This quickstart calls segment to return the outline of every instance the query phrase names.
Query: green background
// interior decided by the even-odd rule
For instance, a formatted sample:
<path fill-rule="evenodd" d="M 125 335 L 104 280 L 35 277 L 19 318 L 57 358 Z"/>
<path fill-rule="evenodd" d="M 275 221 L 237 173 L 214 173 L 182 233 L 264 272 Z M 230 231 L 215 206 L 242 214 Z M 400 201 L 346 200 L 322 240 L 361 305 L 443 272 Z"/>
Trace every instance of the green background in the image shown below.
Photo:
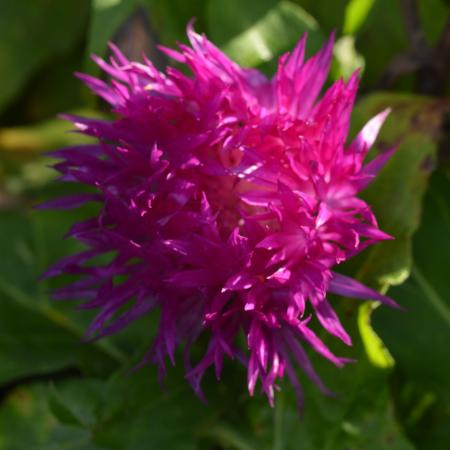
<path fill-rule="evenodd" d="M 209 450 L 378 450 L 447 450 L 450 446 L 450 147 L 449 93 L 448 48 L 439 48 L 440 38 L 450 12 L 446 0 L 285 0 L 91 0 L 0 0 L 0 450 L 190 449 Z M 191 391 L 179 366 L 172 369 L 162 390 L 154 367 L 130 371 L 150 344 L 156 317 L 144 318 L 118 336 L 89 344 L 81 342 L 91 314 L 75 310 L 74 305 L 50 302 L 48 293 L 56 282 L 38 282 L 38 277 L 51 262 L 80 248 L 76 242 L 62 238 L 71 223 L 88 215 L 86 209 L 61 213 L 35 211 L 32 205 L 69 189 L 56 184 L 45 151 L 83 141 L 81 136 L 68 132 L 70 125 L 54 117 L 62 111 L 92 115 L 103 114 L 104 105 L 90 95 L 72 73 L 78 69 L 101 77 L 89 54 L 107 55 L 107 40 L 113 40 L 135 59 L 145 52 L 161 67 L 168 63 L 155 49 L 158 42 L 171 46 L 185 40 L 185 26 L 195 16 L 195 26 L 241 64 L 273 74 L 279 56 L 293 47 L 304 31 L 309 33 L 308 54 L 315 52 L 333 29 L 338 33 L 329 83 L 363 66 L 362 86 L 353 118 L 352 135 L 372 116 L 389 105 L 393 110 L 379 138 L 377 150 L 398 142 L 401 147 L 364 195 L 373 208 L 383 229 L 397 238 L 368 250 L 346 266 L 345 270 L 368 284 L 386 291 L 406 309 L 405 313 L 354 300 L 331 299 L 355 342 L 350 350 L 330 339 L 327 343 L 340 355 L 357 359 L 356 363 L 339 370 L 312 354 L 314 365 L 337 397 L 326 398 L 300 373 L 305 392 L 305 412 L 299 416 L 291 386 L 283 383 L 272 410 L 263 395 L 247 396 L 245 369 L 229 361 L 219 382 L 208 372 L 204 383 L 208 404 L 203 404 Z M 415 3 L 425 44 L 419 55 L 407 32 L 407 6 Z"/>

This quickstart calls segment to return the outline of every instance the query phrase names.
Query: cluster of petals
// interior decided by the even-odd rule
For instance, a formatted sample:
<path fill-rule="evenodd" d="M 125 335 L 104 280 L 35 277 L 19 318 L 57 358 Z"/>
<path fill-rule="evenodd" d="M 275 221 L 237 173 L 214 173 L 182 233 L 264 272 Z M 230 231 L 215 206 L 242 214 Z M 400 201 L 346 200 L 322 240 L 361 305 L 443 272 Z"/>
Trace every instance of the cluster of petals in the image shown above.
<path fill-rule="evenodd" d="M 237 360 L 247 367 L 249 394 L 259 385 L 272 405 L 277 381 L 286 375 L 302 400 L 302 392 L 297 373 L 299 368 L 325 392 L 329 393 L 310 362 L 307 346 L 340 367 L 347 361 L 334 355 L 312 329 L 313 323 L 350 346 L 352 341 L 327 297 L 327 293 L 380 301 L 395 307 L 394 301 L 350 278 L 335 272 L 334 267 L 376 242 L 391 238 L 379 229 L 371 208 L 358 195 L 374 178 L 393 152 L 385 151 L 364 166 L 363 162 L 387 114 L 386 110 L 370 120 L 348 146 L 346 140 L 359 77 L 357 72 L 348 81 L 338 80 L 319 98 L 332 59 L 333 37 L 311 59 L 304 61 L 306 37 L 302 38 L 293 51 L 281 57 L 275 76 L 270 80 L 256 70 L 240 67 L 189 25 L 188 30 L 189 46 L 179 44 L 178 50 L 160 49 L 177 63 L 162 73 L 147 59 L 142 63 L 130 61 L 112 44 L 110 62 L 93 57 L 108 77 L 108 82 L 82 74 L 78 75 L 93 92 L 110 104 L 115 119 L 107 120 L 67 116 L 80 132 L 95 138 L 95 143 L 52 151 L 61 181 L 87 184 L 93 190 L 49 201 L 43 207 L 69 209 L 91 201 L 100 203 L 99 214 L 71 227 L 69 235 L 86 245 L 86 250 L 55 263 L 45 275 L 73 274 L 75 280 L 54 292 L 55 298 L 82 300 L 81 306 L 98 312 L 86 334 L 93 339 L 116 333 L 147 314 L 160 315 L 156 334 L 148 337 L 149 349 L 142 361 L 156 364 L 163 378 L 168 360 L 175 363 L 178 348 L 186 370 L 186 378 L 201 397 L 201 378 L 211 365 L 219 379 L 225 357 Z M 202 357 L 193 360 L 191 348 L 197 341 L 206 342 Z"/>

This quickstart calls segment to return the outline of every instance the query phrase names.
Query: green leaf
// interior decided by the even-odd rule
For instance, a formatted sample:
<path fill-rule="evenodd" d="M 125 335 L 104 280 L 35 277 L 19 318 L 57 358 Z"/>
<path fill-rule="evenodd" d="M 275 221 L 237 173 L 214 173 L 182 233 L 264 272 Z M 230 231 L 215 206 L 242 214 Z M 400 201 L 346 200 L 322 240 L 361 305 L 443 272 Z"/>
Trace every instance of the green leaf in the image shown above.
<path fill-rule="evenodd" d="M 98 407 L 99 415 L 99 420 L 96 426 L 97 432 L 93 440 L 104 448 L 119 449 L 125 448 L 138 450 L 146 446 L 150 448 L 164 448 L 195 449 L 196 434 L 199 423 L 207 418 L 208 410 L 194 394 L 187 383 L 180 374 L 172 379 L 166 380 L 166 389 L 162 389 L 157 379 L 155 366 L 128 376 L 124 373 L 120 373 L 111 379 L 106 388 L 105 394 Z"/>
<path fill-rule="evenodd" d="M 89 58 L 91 54 L 102 56 L 106 53 L 107 45 L 119 28 L 138 6 L 138 0 L 92 0 L 91 13 L 91 19 L 88 34 L 87 57 Z M 87 64 L 91 72 L 98 70 L 92 61 L 88 61 Z"/>
<path fill-rule="evenodd" d="M 54 118 L 30 125 L 0 128 L 0 145 L 1 157 L 4 158 L 7 151 L 13 153 L 38 152 L 49 151 L 60 147 L 80 144 L 92 142 L 92 138 L 86 137 L 79 133 L 70 133 L 74 128 L 73 124 L 67 121 L 58 118 Z M 102 117 L 99 113 L 93 110 L 87 109 L 79 109 L 70 112 L 73 114 L 95 118 Z"/>
<path fill-rule="evenodd" d="M 75 380 L 58 384 L 58 386 L 52 384 L 49 389 L 49 404 L 52 412 L 59 422 L 66 425 L 73 425 L 88 428 L 93 427 L 96 422 L 98 413 L 97 406 L 97 399 L 101 399 L 105 388 L 105 382 L 100 380 L 86 378 L 81 380 Z"/>
<path fill-rule="evenodd" d="M 364 22 L 368 15 L 373 5 L 375 0 L 350 0 L 346 7 L 345 14 L 345 20 L 343 30 L 344 34 L 354 34 L 360 27 Z"/>
<path fill-rule="evenodd" d="M 398 370 L 406 380 L 398 389 L 400 406 L 403 410 L 403 419 L 416 440 L 421 444 L 420 448 L 435 449 L 444 449 L 448 443 L 448 431 L 445 435 L 442 430 L 450 428 L 450 390 L 448 382 L 450 378 L 450 361 L 448 349 L 450 348 L 450 306 L 448 268 L 450 263 L 450 180 L 445 174 L 437 172 L 433 177 L 425 202 L 422 224 L 414 237 L 413 244 L 414 263 L 411 278 L 401 286 L 394 288 L 390 294 L 408 309 L 401 317 L 393 317 L 380 309 L 374 316 L 374 326 L 394 356 Z M 407 389 L 414 391 L 413 399 L 407 393 Z"/>
<path fill-rule="evenodd" d="M 94 448 L 126 450 L 159 449 L 196 450 L 201 439 L 201 429 L 208 429 L 212 423 L 216 423 L 221 406 L 227 402 L 223 394 L 216 408 L 206 405 L 197 398 L 180 372 L 170 373 L 163 390 L 157 378 L 157 370 L 152 367 L 142 369 L 135 373 L 119 372 L 108 380 L 86 379 L 77 379 L 55 382 L 53 386 L 35 383 L 28 388 L 20 388 L 10 394 L 5 404 L 0 410 L 0 435 L 5 443 L 14 442 L 16 431 L 28 425 L 34 419 L 32 432 L 28 433 L 17 449 L 32 448 L 49 448 L 62 449 L 67 447 L 58 447 L 55 436 L 71 433 L 65 439 L 76 437 L 80 440 L 80 447 L 76 447 L 76 441 L 72 442 L 73 448 Z M 13 448 L 6 445 L 2 447 L 0 439 L 0 450 Z M 9 431 L 7 426 L 11 423 L 15 425 Z"/>
<path fill-rule="evenodd" d="M 372 313 L 374 308 L 374 304 L 370 302 L 366 302 L 358 308 L 358 326 L 360 333 L 368 358 L 374 366 L 382 368 L 389 368 L 393 367 L 395 363 L 391 355 L 382 341 L 372 328 L 371 323 Z"/>
<path fill-rule="evenodd" d="M 436 151 L 435 137 L 440 128 L 444 114 L 448 107 L 445 103 L 437 100 L 403 94 L 380 93 L 365 97 L 356 107 L 354 117 L 354 129 L 358 130 L 371 117 L 389 106 L 393 110 L 385 122 L 375 148 L 384 150 L 398 144 L 398 149 L 373 183 L 362 194 L 371 206 L 379 222 L 381 229 L 392 235 L 396 239 L 378 244 L 353 261 L 352 266 L 358 267 L 357 277 L 365 282 L 385 289 L 389 286 L 402 283 L 408 276 L 411 266 L 411 238 L 419 226 L 423 196 L 427 187 L 429 176 L 434 166 Z"/>
<path fill-rule="evenodd" d="M 233 59 L 243 66 L 253 67 L 275 60 L 280 54 L 293 48 L 304 32 L 308 32 L 309 39 L 308 50 L 313 52 L 318 50 L 323 41 L 323 36 L 315 19 L 302 8 L 293 2 L 285 1 L 278 2 L 271 0 L 265 0 L 261 2 L 239 2 L 235 0 L 213 0 L 209 3 L 208 16 L 208 26 L 210 38 L 216 43 Z"/>
<path fill-rule="evenodd" d="M 145 368 L 130 374 L 119 372 L 106 381 L 94 379 L 75 379 L 56 382 L 51 386 L 38 383 L 12 392 L 0 411 L 0 434 L 5 442 L 12 442 L 15 431 L 34 419 L 34 427 L 26 438 L 27 448 L 53 448 L 49 445 L 58 442 L 54 436 L 64 436 L 67 440 L 76 436 L 80 441 L 80 448 L 94 448 L 138 450 L 145 448 L 190 449 L 211 449 L 219 446 L 231 450 L 322 450 L 363 449 L 413 450 L 407 440 L 403 438 L 393 416 L 392 406 L 388 398 L 384 372 L 378 371 L 362 360 L 361 364 L 350 369 L 351 374 L 333 368 L 319 367 L 326 375 L 327 381 L 340 395 L 336 398 L 327 398 L 314 387 L 305 383 L 307 407 L 303 417 L 299 413 L 292 390 L 286 385 L 277 397 L 275 409 L 271 409 L 264 397 L 250 398 L 244 390 L 244 372 L 228 364 L 221 384 L 208 374 L 204 382 L 208 400 L 206 405 L 196 397 L 179 371 L 170 371 L 163 390 L 158 382 L 155 367 Z M 27 414 L 18 414 L 16 410 L 26 410 Z M 9 421 L 15 426 L 8 429 Z"/>
<path fill-rule="evenodd" d="M 411 49 L 405 24 L 405 15 L 402 11 L 401 2 L 388 0 L 375 0 L 363 23 L 355 30 L 356 38 L 356 48 L 366 59 L 366 70 L 362 82 L 364 87 L 376 87 L 389 64 L 400 55 L 408 53 Z M 449 6 L 444 6 L 440 0 L 420 0 L 416 2 L 419 10 L 420 25 L 424 32 L 427 41 L 429 45 L 435 44 L 438 36 L 441 34 L 449 14 Z M 397 89 L 412 91 L 412 76 L 400 78 L 396 85 Z M 367 0 L 355 0 L 355 3 L 368 3 Z"/>
<path fill-rule="evenodd" d="M 49 385 L 35 383 L 29 386 L 24 386 L 14 389 L 5 399 L 0 410 L 0 450 L 22 450 L 26 449 L 47 450 L 101 450 L 102 448 L 92 443 L 90 430 L 86 428 L 65 425 L 57 420 L 50 407 L 49 400 Z"/>
<path fill-rule="evenodd" d="M 2 83 L 2 88 L 0 92 L 0 110 L 4 108 L 16 97 L 39 68 L 53 57 L 64 54 L 72 48 L 81 37 L 88 17 L 89 7 L 89 0 L 69 0 L 62 2 L 58 0 L 38 0 L 30 1 L 2 0 L 1 4 L 0 25 L 0 59 L 2 63 L 0 67 L 0 79 Z"/>
<path fill-rule="evenodd" d="M 56 172 L 49 167 L 51 160 L 47 157 L 42 157 L 42 152 L 73 145 L 92 143 L 93 139 L 77 132 L 73 132 L 74 128 L 73 124 L 61 119 L 56 118 L 29 125 L 0 128 L 0 179 L 6 195 L 10 194 L 16 196 L 21 194 L 30 189 L 42 188 L 56 177 Z M 97 111 L 86 109 L 71 110 L 72 114 L 95 118 L 103 117 Z"/>
<path fill-rule="evenodd" d="M 93 0 L 91 12 L 92 19 L 89 28 L 87 49 L 88 57 L 93 53 L 103 57 L 106 53 L 108 41 L 118 38 L 118 33 L 122 31 L 123 38 L 128 42 L 123 45 L 125 51 L 130 49 L 135 59 L 140 59 L 141 55 L 137 47 L 142 48 L 150 59 L 154 61 L 157 67 L 164 65 L 165 58 L 156 50 L 156 45 L 159 41 L 168 46 L 175 46 L 177 41 L 186 41 L 186 26 L 191 19 L 196 18 L 195 28 L 202 31 L 204 27 L 204 15 L 206 0 L 192 0 L 188 2 L 181 0 Z M 93 62 L 87 61 L 87 70 L 94 73 L 100 71 Z M 133 22 L 132 16 L 139 13 L 141 20 Z"/>
<path fill-rule="evenodd" d="M 437 40 L 441 36 L 450 13 L 450 6 L 449 1 L 445 6 L 443 0 L 421 0 L 417 2 L 418 4 L 419 14 L 424 32 L 430 45 L 435 45 Z"/>
<path fill-rule="evenodd" d="M 195 19 L 195 29 L 200 32 L 206 30 L 206 11 L 209 0 L 192 0 L 188 1 L 182 0 L 168 0 L 164 1 L 156 0 L 142 0 L 148 13 L 150 21 L 154 30 L 164 44 L 170 46 L 175 46 L 177 42 L 187 42 L 186 29 L 189 21 Z"/>
<path fill-rule="evenodd" d="M 244 32 L 266 16 L 269 11 L 277 7 L 278 0 L 264 0 L 256 2 L 247 2 L 243 4 L 233 0 L 229 1 L 223 0 L 210 0 L 207 5 L 208 33 L 209 37 L 216 45 L 221 46 L 225 45 L 228 41 Z M 235 13 L 239 7 L 239 14 Z"/>
<path fill-rule="evenodd" d="M 413 450 L 412 446 L 404 435 L 396 419 L 387 381 L 390 371 L 373 365 L 371 360 L 366 356 L 362 340 L 358 337 L 357 330 L 359 318 L 353 312 L 342 317 L 345 327 L 354 338 L 353 348 L 348 348 L 326 337 L 327 343 L 338 355 L 357 359 L 356 364 L 350 364 L 343 369 L 339 369 L 315 354 L 311 355 L 314 366 L 327 386 L 334 392 L 336 396 L 326 397 L 299 369 L 298 376 L 305 392 L 305 411 L 300 415 L 296 402 L 296 397 L 287 380 L 280 383 L 282 389 L 276 393 L 275 409 L 268 408 L 266 399 L 259 394 L 253 399 L 248 398 L 242 403 L 229 408 L 240 412 L 238 421 L 234 419 L 227 413 L 222 416 L 218 424 L 212 424 L 208 429 L 209 434 L 214 438 L 211 442 L 230 449 L 248 449 L 319 450 L 366 449 Z"/>
<path fill-rule="evenodd" d="M 435 137 L 440 129 L 447 106 L 441 101 L 402 94 L 387 94 L 379 93 L 365 98 L 357 106 L 355 112 L 355 128 L 359 129 L 371 117 L 389 106 L 393 109 L 382 129 L 376 145 L 380 149 L 385 150 L 399 144 L 398 150 L 363 195 L 373 210 L 382 230 L 393 236 L 394 240 L 380 243 L 366 251 L 349 264 L 357 278 L 384 291 L 393 285 L 399 285 L 408 278 L 412 263 L 412 237 L 420 223 L 423 197 L 428 184 L 429 175 L 434 166 L 437 148 Z M 368 356 L 373 364 L 383 367 L 392 366 L 392 359 L 370 324 L 371 310 L 365 304 L 359 307 L 359 315 L 365 318 L 360 321 L 359 329 Z M 399 319 L 399 313 L 385 308 L 381 308 L 394 320 Z"/>
<path fill-rule="evenodd" d="M 364 57 L 366 61 L 366 68 L 362 82 L 363 86 L 368 86 L 372 88 L 379 82 L 383 73 L 394 57 L 408 50 L 408 44 L 404 24 L 404 20 L 402 15 L 399 1 L 383 0 L 377 0 L 374 3 L 365 21 L 356 32 L 356 48 Z M 385 45 L 388 41 L 389 45 Z"/>
<path fill-rule="evenodd" d="M 334 59 L 331 69 L 332 78 L 336 80 L 342 77 L 347 80 L 357 69 L 365 70 L 365 61 L 363 56 L 356 51 L 354 38 L 351 36 L 344 36 L 335 41 L 334 52 L 335 61 Z"/>
<path fill-rule="evenodd" d="M 334 0 L 331 5 L 330 1 L 318 0 L 296 0 L 294 1 L 302 7 L 317 19 L 322 29 L 328 34 L 334 30 L 341 31 L 344 21 L 346 6 L 349 0 Z"/>
<path fill-rule="evenodd" d="M 65 243 L 59 238 L 55 246 L 55 236 L 60 236 L 63 230 L 73 219 L 73 214 L 44 213 L 40 212 L 27 213 L 18 211 L 8 212 L 2 211 L 0 223 L 0 252 L 8 257 L 1 260 L 0 269 L 0 383 L 4 383 L 20 377 L 49 373 L 68 368 L 78 367 L 92 373 L 102 373 L 110 371 L 125 359 L 122 353 L 108 341 L 103 341 L 93 344 L 86 344 L 81 341 L 84 334 L 84 323 L 88 317 L 79 312 L 71 316 L 67 305 L 53 304 L 47 299 L 48 285 L 37 280 L 49 263 L 77 248 L 71 241 Z"/>
<path fill-rule="evenodd" d="M 264 400 L 251 400 L 247 406 L 251 427 L 246 427 L 242 423 L 239 437 L 251 443 L 249 448 L 257 449 L 310 450 L 372 449 L 413 450 L 411 444 L 404 436 L 396 420 L 387 384 L 387 371 L 375 368 L 364 356 L 360 342 L 356 342 L 356 349 L 352 349 L 351 356 L 360 355 L 356 364 L 340 370 L 315 358 L 314 365 L 327 385 L 337 394 L 332 397 L 326 397 L 300 373 L 299 377 L 302 382 L 305 393 L 305 410 L 301 417 L 296 406 L 295 397 L 290 387 L 283 383 L 283 390 L 277 393 L 275 409 L 272 411 L 264 404 Z"/>

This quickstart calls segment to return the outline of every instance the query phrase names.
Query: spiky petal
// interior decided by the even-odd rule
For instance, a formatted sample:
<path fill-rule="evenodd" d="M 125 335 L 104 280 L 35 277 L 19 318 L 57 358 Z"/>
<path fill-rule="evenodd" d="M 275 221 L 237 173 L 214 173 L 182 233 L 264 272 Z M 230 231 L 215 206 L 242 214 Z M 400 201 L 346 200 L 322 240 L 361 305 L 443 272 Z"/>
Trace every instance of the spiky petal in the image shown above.
<path fill-rule="evenodd" d="M 93 91 L 111 105 L 116 117 L 113 121 L 67 116 L 80 132 L 96 138 L 98 144 L 60 149 L 52 155 L 62 160 L 55 166 L 64 182 L 78 182 L 92 186 L 94 191 L 48 202 L 47 207 L 74 208 L 87 201 L 101 202 L 101 213 L 73 226 L 68 234 L 88 246 L 86 251 L 64 259 L 48 270 L 48 277 L 68 272 L 80 278 L 55 292 L 55 298 L 85 299 L 81 306 L 99 311 L 87 334 L 94 338 L 116 333 L 155 308 L 160 310 L 160 325 L 144 361 L 155 363 L 164 377 L 166 360 L 174 361 L 177 347 L 183 347 L 187 378 L 200 396 L 202 375 L 212 365 L 219 379 L 224 358 L 236 358 L 248 367 L 248 389 L 252 395 L 259 380 L 272 405 L 277 380 L 287 374 L 301 399 L 301 388 L 294 369 L 299 366 L 324 393 L 329 393 L 312 366 L 303 345 L 307 345 L 339 367 L 347 361 L 332 354 L 309 326 L 312 320 L 349 346 L 352 342 L 327 297 L 328 292 L 393 304 L 392 300 L 334 271 L 334 267 L 372 244 L 391 237 L 380 231 L 369 206 L 356 195 L 370 182 L 389 157 L 388 151 L 364 167 L 363 162 L 388 112 L 375 116 L 347 148 L 345 144 L 358 83 L 358 72 L 346 82 L 338 80 L 317 100 L 330 65 L 333 36 L 312 59 L 304 62 L 305 35 L 292 53 L 281 57 L 277 73 L 271 81 L 255 70 L 241 68 L 189 25 L 188 34 L 191 46 L 180 45 L 178 50 L 162 49 L 167 55 L 191 69 L 191 77 L 172 67 L 161 73 L 148 60 L 144 64 L 130 61 L 113 45 L 110 63 L 95 56 L 96 63 L 112 78 L 109 84 L 86 75 L 78 75 Z M 192 363 L 189 350 L 202 334 L 210 338 L 202 360 Z M 88 264 L 91 259 L 104 254 L 112 255 L 108 264 Z M 238 335 L 243 332 L 246 337 L 245 346 L 239 344 Z"/>

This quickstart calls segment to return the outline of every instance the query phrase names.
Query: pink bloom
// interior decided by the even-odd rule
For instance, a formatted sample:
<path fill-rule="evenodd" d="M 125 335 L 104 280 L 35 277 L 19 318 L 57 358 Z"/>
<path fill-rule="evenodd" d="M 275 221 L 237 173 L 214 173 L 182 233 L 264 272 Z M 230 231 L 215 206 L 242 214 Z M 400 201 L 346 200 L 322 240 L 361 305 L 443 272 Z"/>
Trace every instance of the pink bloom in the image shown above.
<path fill-rule="evenodd" d="M 358 84 L 357 72 L 346 82 L 339 80 L 318 100 L 332 57 L 333 36 L 319 53 L 304 63 L 305 36 L 291 54 L 281 56 L 276 74 L 271 81 L 256 70 L 240 68 L 205 38 L 187 27 L 191 47 L 179 44 L 179 51 L 161 48 L 173 59 L 189 68 L 192 76 L 171 67 L 161 74 L 148 60 L 144 64 L 128 61 L 113 44 L 110 63 L 95 57 L 95 61 L 112 78 L 109 84 L 86 75 L 78 75 L 90 88 L 110 104 L 117 119 L 111 121 L 69 116 L 79 131 L 96 138 L 97 144 L 66 148 L 54 152 L 62 181 L 83 183 L 94 187 L 94 194 L 81 194 L 52 201 L 43 206 L 62 208 L 77 207 L 90 200 L 102 203 L 99 215 L 74 225 L 69 233 L 88 247 L 84 252 L 63 259 L 48 270 L 47 277 L 66 273 L 79 275 L 73 283 L 54 292 L 57 299 L 86 299 L 81 307 L 99 310 L 87 336 L 98 338 L 118 332 L 133 321 L 156 309 L 160 310 L 159 330 L 143 362 L 156 363 L 163 377 L 167 358 L 174 363 L 176 348 L 183 347 L 187 379 L 200 396 L 202 375 L 212 365 L 219 379 L 224 357 L 237 359 L 247 367 L 250 395 L 258 382 L 273 405 L 275 383 L 286 374 L 302 399 L 296 368 L 301 368 L 324 392 L 328 392 L 312 366 L 304 347 L 309 346 L 340 368 L 347 361 L 332 354 L 308 325 L 315 320 L 329 333 L 351 346 L 351 340 L 327 298 L 327 292 L 396 305 L 392 300 L 335 271 L 333 267 L 378 241 L 391 238 L 380 230 L 369 206 L 356 195 L 373 179 L 393 151 L 387 152 L 363 166 L 363 161 L 388 113 L 384 111 L 372 119 L 349 146 L 345 146 L 350 116 Z M 191 361 L 190 349 L 201 335 L 208 336 L 209 344 L 201 361 Z M 109 263 L 101 265 L 86 264 L 93 258 L 106 253 L 113 255 Z M 247 343 L 240 346 L 238 336 L 244 333 Z"/>

